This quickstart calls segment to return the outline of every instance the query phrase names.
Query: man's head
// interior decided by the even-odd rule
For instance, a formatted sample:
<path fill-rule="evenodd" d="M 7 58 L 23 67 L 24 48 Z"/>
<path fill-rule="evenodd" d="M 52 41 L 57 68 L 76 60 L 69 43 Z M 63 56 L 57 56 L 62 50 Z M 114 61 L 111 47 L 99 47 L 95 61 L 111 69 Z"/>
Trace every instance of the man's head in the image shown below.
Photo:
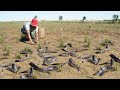
<path fill-rule="evenodd" d="M 36 19 L 37 17 L 38 16 L 33 17 Z"/>
<path fill-rule="evenodd" d="M 38 25 L 38 20 L 34 18 L 33 20 L 32 18 L 31 24 L 33 27 L 37 27 Z"/>

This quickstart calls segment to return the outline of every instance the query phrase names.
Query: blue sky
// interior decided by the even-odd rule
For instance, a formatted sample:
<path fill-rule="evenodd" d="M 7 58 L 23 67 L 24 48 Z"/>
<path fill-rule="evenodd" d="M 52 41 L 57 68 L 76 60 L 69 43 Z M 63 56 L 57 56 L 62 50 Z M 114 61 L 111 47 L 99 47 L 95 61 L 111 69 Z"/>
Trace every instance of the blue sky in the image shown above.
<path fill-rule="evenodd" d="M 14 21 L 12 20 L 17 21 L 28 21 L 32 19 L 35 15 L 37 15 L 39 20 L 58 20 L 59 15 L 62 15 L 63 16 L 63 20 L 81 20 L 83 16 L 84 16 L 88 17 L 85 19 L 90 20 L 99 20 L 112 19 L 112 15 L 115 14 L 120 15 L 120 11 L 0 11 L 0 21 Z"/>

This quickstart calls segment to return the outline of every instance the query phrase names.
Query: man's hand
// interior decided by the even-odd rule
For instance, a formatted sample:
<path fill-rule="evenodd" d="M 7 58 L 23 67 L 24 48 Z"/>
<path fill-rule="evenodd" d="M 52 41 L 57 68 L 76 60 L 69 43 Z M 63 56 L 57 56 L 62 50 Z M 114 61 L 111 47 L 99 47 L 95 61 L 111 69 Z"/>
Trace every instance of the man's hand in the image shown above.
<path fill-rule="evenodd" d="M 33 41 L 29 43 L 32 45 L 36 45 L 35 44 Z"/>

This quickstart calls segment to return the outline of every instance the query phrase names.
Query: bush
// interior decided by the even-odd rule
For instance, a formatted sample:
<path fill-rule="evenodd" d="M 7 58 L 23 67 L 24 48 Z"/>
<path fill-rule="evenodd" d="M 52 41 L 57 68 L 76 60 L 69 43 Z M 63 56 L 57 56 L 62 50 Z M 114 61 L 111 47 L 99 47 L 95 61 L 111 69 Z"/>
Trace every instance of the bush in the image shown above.
<path fill-rule="evenodd" d="M 16 54 L 16 58 L 17 58 L 21 59 L 21 55 L 22 54 L 18 53 Z"/>
<path fill-rule="evenodd" d="M 38 45 L 38 49 L 41 49 L 42 48 L 40 42 Z"/>
<path fill-rule="evenodd" d="M 11 51 L 11 47 L 7 45 L 4 49 L 5 52 L 6 50 L 6 55 L 8 55 L 9 56 Z"/>
<path fill-rule="evenodd" d="M 84 39 L 84 41 L 86 45 L 85 46 L 86 48 L 90 48 L 91 43 L 91 39 L 90 38 L 85 36 Z"/>
<path fill-rule="evenodd" d="M 24 52 L 28 52 L 32 53 L 33 52 L 31 48 L 30 50 L 30 48 L 26 46 L 23 50 Z"/>
<path fill-rule="evenodd" d="M 103 40 L 100 44 L 101 46 L 112 45 L 113 45 L 112 41 L 111 40 L 106 38 L 106 39 Z"/>

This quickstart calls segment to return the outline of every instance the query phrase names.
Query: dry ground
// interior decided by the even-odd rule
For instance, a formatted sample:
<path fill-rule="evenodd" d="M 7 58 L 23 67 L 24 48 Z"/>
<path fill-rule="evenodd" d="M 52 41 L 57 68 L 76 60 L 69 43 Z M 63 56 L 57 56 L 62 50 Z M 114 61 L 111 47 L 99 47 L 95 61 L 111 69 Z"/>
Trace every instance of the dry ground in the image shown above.
<path fill-rule="evenodd" d="M 110 60 L 109 54 L 115 54 L 116 56 L 120 58 L 120 51 L 119 53 L 120 47 L 120 25 L 118 24 L 106 24 L 88 23 L 68 22 L 61 22 L 63 23 L 57 22 L 46 22 L 44 21 L 40 23 L 40 26 L 45 28 L 45 30 L 46 34 L 44 38 L 39 38 L 39 43 L 35 45 L 31 45 L 27 43 L 20 42 L 21 33 L 20 30 L 21 27 L 24 22 L 1 22 L 0 25 L 0 36 L 4 38 L 3 42 L 0 43 L 0 64 L 8 64 L 13 62 L 22 67 L 19 72 L 29 69 L 29 62 L 33 62 L 34 63 L 40 67 L 45 67 L 47 66 L 42 66 L 42 58 L 39 57 L 37 51 L 38 44 L 40 43 L 43 48 L 47 44 L 50 49 L 54 49 L 53 48 L 59 51 L 57 54 L 52 54 L 55 55 L 56 55 L 62 52 L 58 46 L 59 46 L 62 39 L 64 42 L 68 42 L 72 43 L 74 47 L 83 48 L 84 42 L 85 37 L 89 37 L 91 41 L 89 50 L 77 53 L 77 54 L 81 56 L 85 55 L 94 54 L 101 59 L 100 63 L 102 63 Z M 82 63 L 82 60 L 74 57 L 72 57 L 75 61 L 80 67 L 81 68 L 79 72 L 75 69 L 69 66 L 65 66 L 62 70 L 61 72 L 57 72 L 53 71 L 50 75 L 41 72 L 35 71 L 33 75 L 39 79 L 119 79 L 120 77 L 120 66 L 119 64 L 115 64 L 117 65 L 117 71 L 111 72 L 111 71 L 106 73 L 106 74 L 101 77 L 102 76 L 93 76 L 93 73 L 97 72 L 102 66 L 100 65 L 94 65 L 88 62 L 86 62 Z M 114 43 L 111 47 L 111 51 L 107 52 L 103 54 L 95 54 L 95 47 L 99 45 L 99 43 L 105 39 L 107 38 L 113 42 Z M 33 54 L 30 54 L 30 59 L 24 62 L 14 62 L 16 59 L 16 54 L 26 47 L 26 46 L 33 50 Z M 16 74 L 4 69 L 1 66 L 0 69 L 0 78 L 3 79 L 19 79 L 19 77 L 23 74 Z M 11 51 L 9 56 L 3 56 L 4 50 L 4 48 L 8 45 L 9 45 Z M 57 62 L 65 62 L 71 57 L 57 57 Z"/>

